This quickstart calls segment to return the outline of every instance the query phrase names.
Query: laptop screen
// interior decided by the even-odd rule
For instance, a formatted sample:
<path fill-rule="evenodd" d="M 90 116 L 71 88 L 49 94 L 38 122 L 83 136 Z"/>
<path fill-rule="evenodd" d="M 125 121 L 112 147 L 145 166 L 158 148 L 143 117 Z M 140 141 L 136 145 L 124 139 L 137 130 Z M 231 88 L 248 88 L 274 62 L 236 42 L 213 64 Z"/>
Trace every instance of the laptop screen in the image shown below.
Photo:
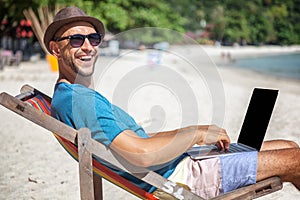
<path fill-rule="evenodd" d="M 252 147 L 259 151 L 263 142 L 266 132 L 273 110 L 278 94 L 278 90 L 269 89 L 255 88 L 252 95 L 245 117 L 241 130 L 238 140 L 238 142 Z"/>

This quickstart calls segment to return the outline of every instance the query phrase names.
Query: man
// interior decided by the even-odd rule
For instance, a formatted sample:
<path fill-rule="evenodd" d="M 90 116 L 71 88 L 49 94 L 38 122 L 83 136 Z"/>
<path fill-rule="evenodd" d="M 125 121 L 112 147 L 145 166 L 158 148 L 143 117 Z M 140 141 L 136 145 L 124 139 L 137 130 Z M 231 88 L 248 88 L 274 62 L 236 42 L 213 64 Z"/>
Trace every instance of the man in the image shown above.
<path fill-rule="evenodd" d="M 58 12 L 53 23 L 49 25 L 45 33 L 44 40 L 45 45 L 49 52 L 57 57 L 59 65 L 59 75 L 52 102 L 52 116 L 77 129 L 87 127 L 91 130 L 93 138 L 107 146 L 134 165 L 153 168 L 156 172 L 173 181 L 188 185 L 191 191 L 203 197 L 209 198 L 264 179 L 273 176 L 280 176 L 283 181 L 291 182 L 300 190 L 300 148 L 295 142 L 281 140 L 265 142 L 261 152 L 245 153 L 238 155 L 199 160 L 191 160 L 184 152 L 196 144 L 216 144 L 220 150 L 225 150 L 229 148 L 230 140 L 225 130 L 215 126 L 191 126 L 175 130 L 152 134 L 148 134 L 125 112 L 116 106 L 111 104 L 107 99 L 93 89 L 93 73 L 98 54 L 98 47 L 105 34 L 103 23 L 95 18 L 88 16 L 77 7 L 67 7 Z M 124 172 L 111 168 L 117 173 L 144 189 L 153 192 L 154 188 Z M 112 167 L 107 163 L 103 163 L 109 167 Z"/>

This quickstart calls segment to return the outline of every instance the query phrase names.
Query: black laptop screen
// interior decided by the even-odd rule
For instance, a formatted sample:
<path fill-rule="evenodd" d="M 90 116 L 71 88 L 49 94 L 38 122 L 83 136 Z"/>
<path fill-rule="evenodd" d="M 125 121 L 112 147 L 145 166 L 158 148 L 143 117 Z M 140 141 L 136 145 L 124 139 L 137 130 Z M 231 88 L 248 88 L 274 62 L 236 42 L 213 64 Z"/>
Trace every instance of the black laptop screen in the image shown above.
<path fill-rule="evenodd" d="M 252 147 L 259 151 L 261 147 L 268 126 L 273 110 L 276 100 L 278 94 L 278 90 L 255 88 L 252 95 L 245 117 L 241 130 L 238 140 L 238 142 Z"/>

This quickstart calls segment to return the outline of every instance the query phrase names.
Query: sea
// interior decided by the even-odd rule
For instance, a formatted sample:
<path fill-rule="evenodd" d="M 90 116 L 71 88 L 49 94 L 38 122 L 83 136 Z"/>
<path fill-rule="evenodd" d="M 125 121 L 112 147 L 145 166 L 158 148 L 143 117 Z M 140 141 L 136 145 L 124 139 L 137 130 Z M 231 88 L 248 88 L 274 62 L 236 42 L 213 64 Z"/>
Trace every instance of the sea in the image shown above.
<path fill-rule="evenodd" d="M 300 52 L 295 53 L 263 56 L 261 57 L 245 58 L 236 59 L 230 64 L 235 67 L 244 68 L 262 73 L 271 75 L 279 77 L 294 79 L 300 80 Z"/>

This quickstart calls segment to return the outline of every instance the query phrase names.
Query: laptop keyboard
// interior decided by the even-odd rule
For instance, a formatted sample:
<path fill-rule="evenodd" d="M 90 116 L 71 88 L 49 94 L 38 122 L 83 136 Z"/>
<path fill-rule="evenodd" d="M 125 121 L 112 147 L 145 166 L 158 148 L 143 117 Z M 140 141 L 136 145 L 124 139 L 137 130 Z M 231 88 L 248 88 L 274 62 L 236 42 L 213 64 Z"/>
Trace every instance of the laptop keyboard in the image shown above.
<path fill-rule="evenodd" d="M 253 151 L 253 149 L 246 146 L 234 143 L 230 145 L 229 152 L 231 153 L 238 152 Z"/>
<path fill-rule="evenodd" d="M 245 152 L 256 151 L 256 149 L 247 146 L 242 144 L 235 143 L 231 143 L 228 151 L 219 151 L 215 145 L 193 147 L 186 152 L 193 158 L 196 159 L 206 157 L 212 157 L 223 154 L 234 153 Z"/>

